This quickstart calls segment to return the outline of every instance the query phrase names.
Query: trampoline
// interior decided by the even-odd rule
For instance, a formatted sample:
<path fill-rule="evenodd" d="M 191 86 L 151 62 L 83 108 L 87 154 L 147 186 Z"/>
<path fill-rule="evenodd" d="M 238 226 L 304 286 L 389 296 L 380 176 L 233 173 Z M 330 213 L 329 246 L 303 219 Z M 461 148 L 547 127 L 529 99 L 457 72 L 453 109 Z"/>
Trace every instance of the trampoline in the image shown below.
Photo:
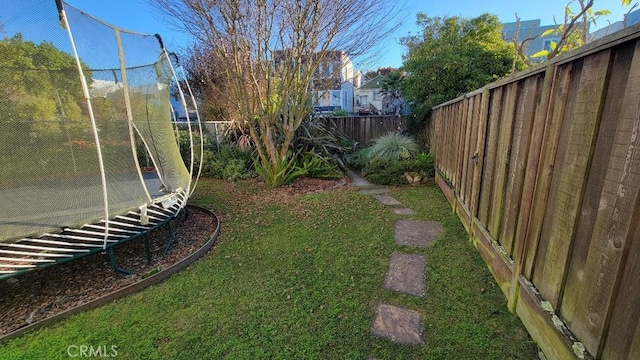
<path fill-rule="evenodd" d="M 187 81 L 176 75 L 177 60 L 165 48 L 160 36 L 137 33 L 110 25 L 58 0 L 7 0 L 0 4 L 2 30 L 0 44 L 0 124 L 2 131 L 0 152 L 0 279 L 75 259 L 99 251 L 109 251 L 114 269 L 124 272 L 115 262 L 113 247 L 144 235 L 160 226 L 172 226 L 171 221 L 181 214 L 196 184 L 202 164 L 196 164 L 195 158 L 202 158 L 202 135 L 200 121 L 185 123 L 181 130 L 177 128 L 169 97 L 177 99 L 184 113 L 197 113 L 197 107 Z M 178 142 L 187 133 L 188 147 Z M 167 240 L 167 250 L 172 240 Z"/>

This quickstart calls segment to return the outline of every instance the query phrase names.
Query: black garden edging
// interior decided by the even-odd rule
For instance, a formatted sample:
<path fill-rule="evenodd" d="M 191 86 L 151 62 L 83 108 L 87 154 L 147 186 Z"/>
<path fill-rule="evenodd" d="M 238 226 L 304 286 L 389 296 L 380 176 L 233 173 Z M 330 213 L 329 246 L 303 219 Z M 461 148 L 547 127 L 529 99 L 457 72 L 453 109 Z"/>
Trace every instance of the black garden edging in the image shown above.
<path fill-rule="evenodd" d="M 180 261 L 161 271 L 132 284 L 81 305 L 75 307 L 16 330 L 0 337 L 0 341 L 12 339 L 20 336 L 29 331 L 49 326 L 59 321 L 67 318 L 77 313 L 102 306 L 108 303 L 139 291 L 164 280 L 188 266 L 204 255 L 215 243 L 218 237 L 221 227 L 220 218 L 214 213 L 208 209 L 199 206 L 191 205 L 187 206 L 197 208 L 210 214 L 216 218 L 217 225 L 215 231 L 207 242 L 195 252 Z"/>

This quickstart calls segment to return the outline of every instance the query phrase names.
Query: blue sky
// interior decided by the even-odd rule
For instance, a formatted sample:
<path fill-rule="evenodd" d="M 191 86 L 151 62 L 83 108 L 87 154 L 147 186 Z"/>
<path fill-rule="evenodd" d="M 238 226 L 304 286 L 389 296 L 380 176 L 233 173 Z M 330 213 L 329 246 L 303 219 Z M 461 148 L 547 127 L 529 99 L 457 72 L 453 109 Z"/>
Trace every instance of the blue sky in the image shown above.
<path fill-rule="evenodd" d="M 402 25 L 396 33 L 389 36 L 385 43 L 384 50 L 374 63 L 365 65 L 373 69 L 386 66 L 399 67 L 402 63 L 403 47 L 398 44 L 398 39 L 409 34 L 417 34 L 419 30 L 415 22 L 417 12 L 422 12 L 430 16 L 453 16 L 474 17 L 486 12 L 497 15 L 502 22 L 514 22 L 516 12 L 522 20 L 541 19 L 543 25 L 554 23 L 554 15 L 558 22 L 562 22 L 564 8 L 569 0 L 448 0 L 402 0 Z M 189 37 L 176 31 L 164 21 L 158 18 L 156 11 L 143 0 L 67 0 L 66 2 L 80 10 L 84 11 L 109 23 L 130 30 L 152 34 L 158 33 L 162 36 L 168 48 L 175 51 L 185 46 L 189 42 Z M 594 0 L 594 10 L 607 9 L 611 10 L 612 14 L 600 20 L 597 27 L 606 26 L 608 21 L 614 22 L 622 19 L 623 15 L 627 10 L 620 4 L 620 0 Z M 578 4 L 574 1 L 571 8 L 578 9 Z"/>

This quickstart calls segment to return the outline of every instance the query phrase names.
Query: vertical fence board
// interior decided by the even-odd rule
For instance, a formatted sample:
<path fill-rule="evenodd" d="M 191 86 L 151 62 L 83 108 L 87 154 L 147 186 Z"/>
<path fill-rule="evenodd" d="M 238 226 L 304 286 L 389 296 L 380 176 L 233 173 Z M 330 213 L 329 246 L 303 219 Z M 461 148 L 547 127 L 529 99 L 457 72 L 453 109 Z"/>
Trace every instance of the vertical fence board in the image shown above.
<path fill-rule="evenodd" d="M 576 98 L 575 109 L 573 120 L 568 129 L 568 141 L 564 161 L 564 166 L 558 175 L 557 206 L 554 212 L 549 214 L 550 229 L 546 263 L 554 265 L 542 268 L 540 280 L 536 285 L 541 294 L 557 309 L 563 283 L 575 229 L 576 221 L 578 217 L 584 192 L 592 147 L 595 143 L 604 96 L 610 57 L 610 49 L 585 58 L 580 81 L 580 88 Z"/>
<path fill-rule="evenodd" d="M 475 100 L 474 102 L 475 96 L 466 99 L 465 101 L 467 105 L 465 113 L 465 118 L 466 126 L 464 143 L 462 151 L 463 155 L 461 182 L 460 189 L 460 197 L 464 205 L 468 208 L 468 195 L 471 185 L 469 181 L 470 163 L 471 162 L 470 155 L 471 152 L 473 135 L 475 127 L 474 114 Z"/>
<path fill-rule="evenodd" d="M 454 124 L 452 122 L 451 116 L 452 108 L 448 107 L 443 111 L 439 113 L 439 119 L 442 123 L 445 132 L 443 136 L 444 140 L 440 143 L 442 148 L 447 148 L 445 155 L 442 159 L 446 161 L 444 165 L 444 174 L 447 179 L 451 179 L 452 175 L 452 170 L 453 163 L 452 154 L 454 147 L 452 146 L 453 142 L 453 134 Z"/>
<path fill-rule="evenodd" d="M 464 126 L 465 128 L 461 146 L 459 149 L 461 154 L 460 160 L 461 160 L 460 166 L 461 166 L 459 189 L 458 195 L 462 203 L 466 205 L 466 200 L 465 198 L 467 185 L 466 182 L 466 177 L 468 169 L 468 155 L 469 147 L 468 147 L 470 138 L 473 120 L 472 119 L 473 104 L 470 97 L 464 100 L 464 105 L 462 117 L 464 120 Z"/>
<path fill-rule="evenodd" d="M 506 177 L 508 169 L 509 148 L 510 148 L 515 109 L 519 87 L 518 81 L 507 85 L 506 90 L 504 110 L 501 115 L 501 127 L 498 142 L 498 156 L 496 161 L 495 178 L 493 185 L 491 208 L 492 210 L 488 228 L 489 232 L 495 239 L 499 241 L 498 236 L 502 220 L 505 191 Z"/>
<path fill-rule="evenodd" d="M 532 272 L 530 279 L 536 286 L 542 281 L 543 269 L 548 258 L 547 253 L 550 246 L 552 226 L 555 212 L 558 212 L 559 200 L 559 190 L 562 179 L 563 172 L 567 171 L 567 154 L 569 146 L 570 129 L 575 117 L 574 111 L 577 97 L 580 91 L 580 81 L 583 70 L 582 61 L 571 63 L 571 70 L 572 72 L 564 102 L 563 114 L 559 114 L 561 124 L 558 130 L 558 141 L 553 162 L 553 169 L 547 201 L 544 205 L 545 206 L 539 240 Z"/>
<path fill-rule="evenodd" d="M 451 152 L 452 150 L 451 157 L 452 158 L 451 165 L 451 175 L 449 180 L 453 181 L 457 181 L 456 175 L 458 168 L 458 158 L 460 146 L 459 139 L 461 125 L 460 124 L 459 110 L 460 104 L 455 105 L 457 106 L 452 106 L 450 117 L 450 122 L 453 127 L 451 133 L 452 138 L 450 143 L 452 147 Z"/>
<path fill-rule="evenodd" d="M 545 214 L 556 158 L 556 154 L 560 137 L 560 130 L 564 116 L 567 99 L 571 81 L 572 67 L 572 63 L 563 66 L 557 67 L 555 72 L 549 105 L 546 116 L 547 126 L 546 124 L 545 129 L 540 157 L 540 164 L 536 180 L 533 202 L 536 205 L 532 210 L 526 235 L 528 241 L 526 251 L 527 257 L 524 261 L 523 275 L 531 281 L 532 270 L 538 248 L 538 244 Z"/>
<path fill-rule="evenodd" d="M 532 126 L 528 154 L 524 171 L 524 180 L 516 229 L 516 233 L 514 239 L 515 247 L 512 256 L 514 260 L 513 275 L 511 286 L 511 292 L 508 299 L 510 309 L 514 310 L 516 305 L 517 293 L 519 290 L 520 278 L 527 253 L 525 252 L 528 238 L 527 235 L 532 210 L 535 206 L 533 200 L 535 191 L 537 176 L 540 170 L 540 157 L 542 152 L 545 129 L 547 127 L 548 109 L 552 92 L 556 67 L 550 64 L 546 69 L 544 76 L 540 97 L 536 104 L 536 109 Z"/>
<path fill-rule="evenodd" d="M 473 204 L 473 192 L 474 184 L 473 184 L 475 169 L 477 162 L 477 139 L 481 124 L 480 113 L 481 100 L 482 94 L 480 93 L 472 97 L 471 101 L 473 108 L 473 113 L 470 114 L 471 126 L 471 133 L 469 139 L 467 157 L 467 172 L 465 181 L 467 184 L 465 194 L 465 203 L 470 212 L 475 208 L 475 204 Z"/>
<path fill-rule="evenodd" d="M 478 213 L 480 197 L 480 190 L 482 182 L 485 154 L 485 142 L 487 138 L 489 109 L 490 91 L 486 88 L 479 97 L 478 122 L 478 131 L 476 135 L 475 148 L 473 166 L 473 173 L 471 195 L 471 204 L 470 208 L 472 217 L 479 217 Z"/>
<path fill-rule="evenodd" d="M 597 216 L 587 258 L 587 265 L 584 270 L 584 285 L 579 291 L 581 302 L 577 305 L 583 310 L 575 313 L 580 315 L 572 323 L 572 327 L 589 351 L 593 354 L 599 353 L 600 340 L 608 319 L 611 299 L 619 283 L 619 269 L 623 264 L 629 230 L 634 212 L 640 184 L 640 42 L 636 49 L 621 109 L 620 121 L 616 131 L 614 143 L 600 203 L 600 210 Z"/>
<path fill-rule="evenodd" d="M 465 99 L 459 103 L 456 107 L 457 138 L 456 141 L 456 172 L 453 183 L 459 195 L 462 185 L 462 175 L 464 167 L 464 145 L 466 136 L 467 126 L 466 110 L 469 103 Z"/>
<path fill-rule="evenodd" d="M 507 254 L 511 257 L 513 249 L 513 243 L 518 217 L 526 167 L 526 162 L 533 121 L 536 111 L 539 98 L 540 76 L 533 76 L 522 81 L 522 89 L 519 94 L 516 112 L 514 122 L 514 126 L 511 144 L 509 165 L 504 206 L 504 214 L 503 225 L 500 232 L 500 243 L 504 248 Z"/>
<path fill-rule="evenodd" d="M 602 359 L 636 359 L 640 358 L 640 348 L 632 349 L 633 345 L 633 341 L 640 342 L 640 329 L 636 329 L 640 324 L 640 292 L 638 289 L 638 279 L 640 279 L 640 226 L 637 222 L 633 225 L 631 230 L 635 233 L 631 239 L 629 253 L 620 286 L 620 290 L 617 295 L 609 329 L 602 355 Z M 640 200 L 636 205 L 635 219 L 640 218 Z M 635 354 L 629 353 L 633 350 Z M 640 343 L 634 346 L 639 347 Z"/>
<path fill-rule="evenodd" d="M 498 137 L 500 126 L 501 113 L 503 96 L 503 86 L 495 89 L 490 90 L 490 101 L 487 137 L 485 155 L 483 175 L 481 179 L 482 182 L 478 217 L 481 223 L 485 225 L 489 223 L 489 213 L 491 210 L 491 201 L 495 172 L 496 161 L 497 155 Z"/>
<path fill-rule="evenodd" d="M 561 308 L 561 312 L 569 325 L 575 317 L 575 305 L 579 303 L 579 290 L 583 285 L 583 275 L 594 226 L 600 206 L 602 192 L 613 146 L 615 130 L 618 124 L 623 97 L 626 87 L 633 55 L 634 46 L 628 46 L 614 52 L 610 82 L 603 111 L 598 138 L 595 148 L 590 173 L 585 192 L 585 196 L 579 218 L 566 281 Z"/>

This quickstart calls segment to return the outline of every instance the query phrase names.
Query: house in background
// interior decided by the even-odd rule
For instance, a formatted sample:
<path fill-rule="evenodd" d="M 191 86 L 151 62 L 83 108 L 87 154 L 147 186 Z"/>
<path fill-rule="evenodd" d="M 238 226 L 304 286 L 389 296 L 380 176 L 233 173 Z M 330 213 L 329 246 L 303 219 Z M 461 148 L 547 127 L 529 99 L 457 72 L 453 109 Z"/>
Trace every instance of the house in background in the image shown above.
<path fill-rule="evenodd" d="M 354 112 L 362 114 L 380 114 L 382 107 L 382 101 L 381 88 L 386 76 L 378 75 L 355 90 L 355 107 Z"/>
<path fill-rule="evenodd" d="M 505 41 L 512 43 L 517 31 L 517 43 L 520 44 L 528 39 L 534 39 L 529 41 L 524 53 L 529 56 L 545 49 L 551 50 L 550 44 L 553 42 L 557 43 L 560 39 L 560 35 L 552 34 L 543 37 L 541 36 L 545 31 L 556 28 L 556 25 L 541 25 L 540 19 L 532 20 L 520 21 L 518 26 L 518 22 L 503 23 L 502 36 Z M 613 23 L 596 31 L 589 33 L 588 41 L 593 41 L 621 30 L 624 28 L 640 23 L 640 8 L 625 15 L 624 19 Z"/>
<path fill-rule="evenodd" d="M 326 60 L 321 63 L 312 84 L 314 93 L 314 110 L 317 112 L 330 112 L 341 109 L 350 112 L 354 106 L 354 89 L 360 85 L 361 73 L 354 70 L 353 63 L 346 53 L 336 50 L 325 53 Z"/>
<path fill-rule="evenodd" d="M 615 22 L 607 26 L 593 32 L 589 33 L 589 41 L 593 41 L 609 35 L 630 26 L 640 23 L 640 9 L 638 9 L 625 15 L 623 20 Z"/>
<path fill-rule="evenodd" d="M 517 43 L 520 44 L 525 41 L 528 41 L 525 50 L 525 55 L 530 56 L 545 49 L 550 51 L 552 42 L 556 43 L 560 40 L 560 36 L 555 34 L 551 34 L 543 37 L 541 36 L 545 31 L 556 28 L 556 25 L 541 25 L 541 20 L 539 19 L 516 22 L 503 23 L 502 36 L 505 41 L 512 43 L 517 34 Z"/>

